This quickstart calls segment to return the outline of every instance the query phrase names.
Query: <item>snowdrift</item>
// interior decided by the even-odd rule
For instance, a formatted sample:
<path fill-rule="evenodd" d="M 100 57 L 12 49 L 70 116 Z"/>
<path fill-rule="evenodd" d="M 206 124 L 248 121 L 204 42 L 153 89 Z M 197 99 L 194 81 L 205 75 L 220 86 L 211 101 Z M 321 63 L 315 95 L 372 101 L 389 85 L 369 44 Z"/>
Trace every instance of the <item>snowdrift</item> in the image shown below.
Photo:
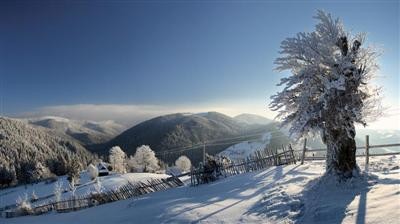
<path fill-rule="evenodd" d="M 400 161 L 399 156 L 371 158 L 370 174 L 368 178 L 348 181 L 344 184 L 327 183 L 317 181 L 324 172 L 324 161 L 307 162 L 303 165 L 293 165 L 273 167 L 259 172 L 247 173 L 223 179 L 215 182 L 194 187 L 181 187 L 150 194 L 138 199 L 130 199 L 69 213 L 55 213 L 38 216 L 30 216 L 11 219 L 0 219 L 0 223 L 39 223 L 95 223 L 99 224 L 120 223 L 294 223 L 397 223 L 400 216 L 400 171 L 398 165 Z M 360 166 L 363 170 L 363 161 L 359 160 Z"/>

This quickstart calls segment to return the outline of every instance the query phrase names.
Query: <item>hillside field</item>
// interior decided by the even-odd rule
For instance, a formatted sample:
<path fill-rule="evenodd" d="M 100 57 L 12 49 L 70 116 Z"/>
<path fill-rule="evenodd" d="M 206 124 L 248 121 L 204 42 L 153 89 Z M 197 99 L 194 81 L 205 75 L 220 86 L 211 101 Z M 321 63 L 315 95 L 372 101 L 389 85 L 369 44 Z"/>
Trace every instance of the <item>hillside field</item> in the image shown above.
<path fill-rule="evenodd" d="M 369 175 L 362 178 L 353 179 L 339 186 L 328 179 L 319 183 L 318 180 L 324 172 L 324 161 L 307 162 L 303 165 L 293 165 L 273 167 L 257 172 L 243 174 L 218 180 L 212 183 L 195 187 L 185 186 L 149 194 L 140 198 L 124 200 L 74 212 L 66 213 L 52 213 L 39 216 L 30 216 L 8 219 L 0 219 L 0 223 L 11 224 L 28 223 L 32 224 L 57 223 L 61 224 L 80 223 L 94 223 L 103 224 L 116 223 L 120 224 L 125 223 L 333 223 L 397 223 L 400 216 L 400 181 L 399 156 L 371 157 Z M 359 160 L 360 168 L 364 169 L 363 160 Z M 4 191 L 0 191 L 0 195 L 4 196 Z"/>

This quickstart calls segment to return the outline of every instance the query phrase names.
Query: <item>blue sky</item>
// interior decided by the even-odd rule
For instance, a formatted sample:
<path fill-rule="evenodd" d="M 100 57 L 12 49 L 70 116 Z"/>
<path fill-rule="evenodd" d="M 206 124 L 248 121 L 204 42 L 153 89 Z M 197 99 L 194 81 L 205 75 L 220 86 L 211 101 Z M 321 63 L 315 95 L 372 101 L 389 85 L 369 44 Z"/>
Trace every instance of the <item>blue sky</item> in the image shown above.
<path fill-rule="evenodd" d="M 253 112 L 268 116 L 267 106 L 270 96 L 280 89 L 274 86 L 284 74 L 273 71 L 273 60 L 277 57 L 280 43 L 284 38 L 292 36 L 301 31 L 312 31 L 316 22 L 312 17 L 318 9 L 323 9 L 342 19 L 349 30 L 368 32 L 369 42 L 382 47 L 385 51 L 381 59 L 381 76 L 376 82 L 384 87 L 385 102 L 399 107 L 399 1 L 393 1 L 295 1 L 237 1 L 233 2 L 223 1 L 190 2 L 170 1 L 137 2 L 131 1 L 91 1 L 87 4 L 82 1 L 58 2 L 1 1 L 0 6 L 0 19 L 3 32 L 0 37 L 1 113 L 10 116 L 31 112 L 68 114 L 68 109 L 74 108 L 83 113 L 82 106 L 99 107 L 106 105 L 134 107 L 136 111 L 150 105 L 158 110 L 162 107 L 165 111 L 219 109 L 233 115 L 242 112 Z"/>

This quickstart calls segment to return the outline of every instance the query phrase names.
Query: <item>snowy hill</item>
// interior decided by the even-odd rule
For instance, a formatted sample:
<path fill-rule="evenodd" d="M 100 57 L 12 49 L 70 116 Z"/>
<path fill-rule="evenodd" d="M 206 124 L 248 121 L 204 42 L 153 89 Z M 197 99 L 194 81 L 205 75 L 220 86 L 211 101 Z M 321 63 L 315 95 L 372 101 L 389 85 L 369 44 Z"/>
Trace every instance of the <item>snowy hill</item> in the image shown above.
<path fill-rule="evenodd" d="M 353 179 L 346 183 L 339 185 L 317 181 L 324 171 L 324 161 L 307 162 L 303 165 L 294 165 L 273 167 L 259 172 L 248 173 L 222 179 L 216 182 L 195 187 L 183 187 L 152 193 L 141 198 L 124 200 L 74 212 L 66 213 L 53 213 L 40 216 L 29 216 L 10 219 L 0 219 L 0 223 L 11 224 L 28 223 L 32 224 L 55 223 L 63 224 L 78 223 L 95 223 L 100 224 L 121 223 L 246 223 L 324 223 L 328 224 L 341 223 L 349 224 L 358 223 L 367 223 L 378 224 L 383 223 L 396 224 L 400 215 L 400 196 L 399 192 L 400 182 L 399 156 L 371 158 L 371 164 L 370 179 Z M 362 169 L 363 160 L 359 160 Z"/>
<path fill-rule="evenodd" d="M 241 114 L 234 117 L 234 119 L 240 122 L 251 125 L 263 125 L 272 123 L 273 121 L 269 119 L 259 115 L 252 114 L 248 114 L 244 113 L 245 114 Z"/>
<path fill-rule="evenodd" d="M 222 156 L 226 156 L 232 160 L 240 160 L 244 159 L 253 154 L 254 154 L 255 151 L 259 150 L 263 150 L 270 142 L 271 134 L 267 132 L 260 139 L 253 141 L 245 141 L 231 146 L 218 154 L 218 155 Z"/>
<path fill-rule="evenodd" d="M 220 138 L 234 136 L 239 134 L 243 127 L 233 119 L 225 115 L 214 112 L 210 112 L 203 115 L 191 114 L 182 114 L 180 113 L 161 116 L 143 122 L 125 131 L 101 147 L 106 152 L 111 146 L 118 145 L 129 154 L 133 154 L 138 146 L 143 144 L 150 145 L 153 150 L 158 151 L 171 148 L 185 146 L 195 144 L 205 140 L 209 140 L 213 138 Z"/>
<path fill-rule="evenodd" d="M 240 122 L 226 115 L 216 112 L 208 112 L 206 113 L 197 114 L 183 113 L 171 114 L 157 117 L 143 122 L 130 128 L 106 143 L 98 145 L 94 147 L 90 147 L 91 150 L 100 154 L 107 153 L 110 148 L 117 145 L 121 147 L 128 155 L 134 154 L 137 147 L 144 144 L 150 146 L 155 152 L 159 153 L 169 149 L 192 146 L 202 143 L 219 139 L 229 138 L 257 133 L 275 128 L 271 125 L 250 125 Z M 233 144 L 228 143 L 224 145 L 211 146 L 207 148 L 207 153 L 216 154 Z M 192 150 L 189 156 L 193 164 L 196 164 L 202 160 L 201 150 Z M 173 163 L 181 154 L 170 154 L 167 158 L 163 158 L 164 162 Z M 243 138 L 244 141 L 249 138 Z"/>
<path fill-rule="evenodd" d="M 119 174 L 113 173 L 109 176 L 97 177 L 100 179 L 97 183 L 90 179 L 89 174 L 85 171 L 80 174 L 80 183 L 76 190 L 75 195 L 79 197 L 98 190 L 104 191 L 116 189 L 130 182 L 133 183 L 154 179 L 168 178 L 170 176 L 165 174 L 143 173 L 133 173 Z M 52 201 L 55 199 L 50 195 L 53 195 L 55 186 L 57 182 L 48 183 L 44 182 L 38 182 L 40 183 L 24 186 L 20 186 L 8 189 L 0 190 L 0 208 L 4 206 L 14 204 L 17 198 L 26 195 L 30 198 L 33 192 L 40 198 L 46 198 L 45 200 L 41 200 L 36 203 L 42 204 L 48 201 Z M 58 181 L 61 185 L 61 189 L 68 191 L 61 194 L 61 199 L 67 199 L 71 197 L 71 194 L 69 190 L 69 182 L 66 176 L 58 176 Z"/>
<path fill-rule="evenodd" d="M 81 121 L 69 119 L 61 117 L 50 116 L 46 116 L 46 117 L 23 119 L 30 124 L 47 128 L 58 133 L 66 134 L 77 140 L 84 145 L 88 145 L 101 143 L 109 140 L 122 132 L 125 128 L 124 126 L 117 123 L 113 121 L 104 121 L 100 122 L 88 121 Z"/>
<path fill-rule="evenodd" d="M 35 127 L 16 119 L 0 117 L 0 168 L 2 168 L 0 185 L 5 185 L 35 181 L 50 177 L 54 175 L 62 175 L 66 174 L 68 167 L 72 161 L 77 162 L 83 167 L 87 165 L 88 162 L 94 158 L 92 154 L 86 150 L 83 146 L 68 136 L 61 134 L 55 133 L 47 129 L 39 127 Z M 10 184 L 6 182 L 5 179 L 10 180 Z"/>

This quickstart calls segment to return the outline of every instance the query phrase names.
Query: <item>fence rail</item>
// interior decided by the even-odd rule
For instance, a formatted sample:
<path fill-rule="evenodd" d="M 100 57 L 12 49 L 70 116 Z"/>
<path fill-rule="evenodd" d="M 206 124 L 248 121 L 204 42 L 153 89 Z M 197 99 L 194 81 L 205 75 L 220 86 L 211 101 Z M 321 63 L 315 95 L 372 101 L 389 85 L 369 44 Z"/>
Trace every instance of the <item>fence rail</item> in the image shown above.
<path fill-rule="evenodd" d="M 377 148 L 392 147 L 400 147 L 400 143 L 396 143 L 394 144 L 387 144 L 375 145 L 371 145 L 370 144 L 369 149 L 373 148 Z M 309 149 L 305 150 L 308 152 L 312 152 L 325 151 L 328 149 L 324 148 L 319 148 L 315 149 Z M 366 149 L 366 146 L 360 146 L 356 147 L 357 150 L 362 149 Z M 297 151 L 302 151 L 300 150 L 294 150 Z"/>
<path fill-rule="evenodd" d="M 358 149 L 356 150 L 365 149 L 365 154 L 360 155 L 356 155 L 356 157 L 366 157 L 366 166 L 368 166 L 369 162 L 369 157 L 374 156 L 383 156 L 396 155 L 400 155 L 400 151 L 398 152 L 378 153 L 370 154 L 370 153 L 369 149 L 376 148 L 385 148 L 396 147 L 400 147 L 400 143 L 384 144 L 374 145 L 370 145 L 369 142 L 369 137 L 367 134 L 366 137 L 365 146 L 359 146 L 355 148 Z M 304 139 L 304 146 L 302 150 L 294 150 L 299 152 L 302 151 L 302 155 L 301 159 L 302 161 L 302 165 L 304 160 L 324 160 L 327 158 L 325 157 L 318 156 L 316 157 L 308 157 L 306 156 L 306 152 L 324 152 L 328 150 L 326 148 L 308 149 L 307 148 L 306 144 L 308 139 Z"/>
<path fill-rule="evenodd" d="M 273 150 L 266 148 L 263 150 L 256 151 L 251 155 L 245 159 L 237 161 L 231 161 L 227 162 L 222 160 L 215 164 L 215 167 L 209 167 L 206 165 L 201 165 L 197 168 L 192 168 L 190 173 L 191 181 L 191 185 L 194 186 L 207 183 L 214 181 L 217 177 L 222 176 L 224 177 L 231 176 L 243 173 L 255 171 L 267 168 L 267 167 L 283 165 L 292 164 L 296 164 L 296 159 L 291 145 L 290 144 L 287 150 L 283 145 L 281 151 L 283 152 L 278 152 L 278 150 Z"/>

